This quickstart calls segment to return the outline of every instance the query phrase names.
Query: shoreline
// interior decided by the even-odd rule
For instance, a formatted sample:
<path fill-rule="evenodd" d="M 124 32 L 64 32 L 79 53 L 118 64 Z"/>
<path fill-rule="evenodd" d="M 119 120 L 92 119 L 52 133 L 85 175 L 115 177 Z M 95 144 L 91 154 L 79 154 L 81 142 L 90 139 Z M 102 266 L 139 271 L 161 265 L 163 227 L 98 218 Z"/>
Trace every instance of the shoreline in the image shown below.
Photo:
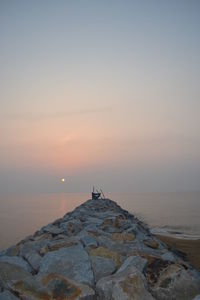
<path fill-rule="evenodd" d="M 170 250 L 176 249 L 184 254 L 185 254 L 186 259 L 190 262 L 193 267 L 200 271 L 200 254 L 199 256 L 200 250 L 200 238 L 198 239 L 191 239 L 187 238 L 187 239 L 179 237 L 171 237 L 173 236 L 158 234 L 153 234 L 157 237 L 168 246 Z"/>

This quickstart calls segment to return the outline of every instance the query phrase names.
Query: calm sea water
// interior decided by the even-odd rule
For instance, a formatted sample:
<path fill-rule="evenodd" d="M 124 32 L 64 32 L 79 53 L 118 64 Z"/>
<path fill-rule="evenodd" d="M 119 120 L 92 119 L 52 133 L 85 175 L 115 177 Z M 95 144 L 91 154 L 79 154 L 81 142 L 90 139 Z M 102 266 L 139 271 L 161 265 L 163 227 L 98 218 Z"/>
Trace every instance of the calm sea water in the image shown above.
<path fill-rule="evenodd" d="M 89 194 L 72 193 L 43 194 L 10 196 L 0 196 L 0 249 L 3 249 L 19 241 L 26 236 L 33 233 L 42 226 L 47 224 L 62 216 L 91 197 Z M 183 193 L 122 193 L 107 193 L 106 196 L 111 199 L 117 201 L 119 205 L 128 210 L 147 223 L 152 228 L 158 228 L 161 230 L 177 234 L 183 234 L 187 235 L 200 236 L 200 192 L 185 192 Z"/>

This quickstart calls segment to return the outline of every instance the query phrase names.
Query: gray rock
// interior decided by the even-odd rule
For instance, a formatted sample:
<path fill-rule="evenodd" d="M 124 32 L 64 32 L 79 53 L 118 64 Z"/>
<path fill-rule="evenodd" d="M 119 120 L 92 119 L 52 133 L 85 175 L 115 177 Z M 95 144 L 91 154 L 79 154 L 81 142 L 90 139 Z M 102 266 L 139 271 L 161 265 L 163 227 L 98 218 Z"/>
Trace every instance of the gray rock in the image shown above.
<path fill-rule="evenodd" d="M 102 227 L 102 230 L 108 233 L 119 233 L 123 232 L 123 228 L 117 227 L 106 225 Z"/>
<path fill-rule="evenodd" d="M 15 264 L 11 264 L 6 262 L 0 262 L 0 286 L 4 288 L 5 289 L 10 289 L 13 283 L 17 282 L 18 281 L 28 280 L 33 278 L 31 274 L 23 268 Z"/>
<path fill-rule="evenodd" d="M 162 255 L 161 256 L 162 259 L 165 260 L 172 262 L 176 262 L 177 259 L 175 258 L 174 254 L 168 251 L 169 252 L 167 252 Z"/>
<path fill-rule="evenodd" d="M 54 225 L 50 224 L 51 225 L 48 225 L 42 228 L 43 232 L 52 233 L 50 234 L 56 235 L 60 234 L 64 232 L 64 229 L 62 228 L 60 228 Z"/>
<path fill-rule="evenodd" d="M 59 299 L 63 299 L 90 300 L 95 300 L 95 293 L 93 289 L 87 285 L 79 283 L 70 279 L 59 274 L 54 273 L 50 273 L 50 274 L 42 276 L 40 278 L 43 288 L 45 288 L 48 292 L 49 297 L 46 299 Z"/>
<path fill-rule="evenodd" d="M 99 218 L 93 217 L 87 217 L 85 223 L 84 221 L 84 226 L 90 225 L 91 224 L 95 224 L 96 226 L 100 226 L 103 222 L 103 220 Z"/>
<path fill-rule="evenodd" d="M 8 256 L 18 256 L 19 254 L 19 246 L 17 245 L 16 245 L 9 247 L 5 252 L 4 250 L 5 253 L 4 254 Z"/>
<path fill-rule="evenodd" d="M 1 250 L 0 252 L 0 256 L 6 255 L 6 250 Z"/>
<path fill-rule="evenodd" d="M 49 243 L 48 244 L 47 248 L 48 248 L 46 252 L 44 254 L 47 252 L 51 251 L 55 251 L 60 249 L 61 248 L 71 247 L 71 246 L 80 244 L 80 242 L 78 238 L 78 236 L 74 237 L 68 237 L 67 239 L 65 235 L 65 238 L 59 239 L 55 239 Z"/>
<path fill-rule="evenodd" d="M 51 242 L 48 240 L 41 240 L 39 241 L 28 241 L 25 243 L 20 245 L 20 256 L 24 257 L 25 258 L 26 258 L 29 252 L 35 251 L 39 253 L 40 249 L 48 245 Z"/>
<path fill-rule="evenodd" d="M 121 214 L 118 212 L 108 210 L 103 212 L 99 211 L 97 212 L 96 210 L 93 214 L 94 218 L 95 217 L 103 220 L 111 218 L 112 219 L 119 216 Z"/>
<path fill-rule="evenodd" d="M 72 236 L 77 234 L 78 233 L 82 230 L 82 225 L 80 221 L 75 219 L 64 223 L 61 223 L 60 228 L 62 228 L 63 232 L 65 232 L 68 236 Z"/>
<path fill-rule="evenodd" d="M 91 247 L 97 247 L 98 245 L 97 240 L 92 236 L 87 233 L 88 232 L 83 230 L 80 235 L 77 236 L 81 238 L 80 239 L 83 244 L 86 248 Z"/>
<path fill-rule="evenodd" d="M 0 266 L 0 278 L 0 284 L 2 284 L 5 289 L 7 289 L 18 296 L 21 299 L 26 300 L 51 299 L 49 296 L 48 292 L 44 289 L 43 289 L 41 285 L 37 280 L 36 282 L 35 278 L 23 269 L 22 268 L 4 263 L 2 266 L 3 262 Z"/>
<path fill-rule="evenodd" d="M 96 288 L 99 300 L 103 299 L 106 300 L 126 300 L 130 299 L 139 300 L 152 300 L 154 299 L 148 290 L 146 282 L 144 276 L 135 268 L 128 268 L 123 271 L 110 276 L 105 277 L 101 279 L 97 282 Z"/>
<path fill-rule="evenodd" d="M 110 275 L 116 271 L 117 267 L 116 263 L 111 259 L 103 257 L 97 256 L 91 256 L 91 260 L 93 272 L 94 272 L 95 282 L 96 282 L 103 277 Z"/>
<path fill-rule="evenodd" d="M 98 226 L 95 224 L 89 224 L 85 226 L 84 229 L 89 232 L 98 232 Z"/>
<path fill-rule="evenodd" d="M 116 246 L 116 242 L 115 242 L 112 240 L 110 234 L 109 236 L 101 235 L 97 237 L 97 239 L 100 246 L 106 247 L 110 249 L 114 250 Z"/>
<path fill-rule="evenodd" d="M 37 252 L 33 250 L 33 251 L 28 252 L 28 255 L 27 253 L 26 258 L 29 263 L 33 269 L 34 271 L 38 271 L 39 267 L 40 267 L 40 263 L 42 259 L 42 258 Z"/>
<path fill-rule="evenodd" d="M 0 300 L 17 300 L 20 298 L 18 298 L 8 291 L 3 291 L 5 292 L 0 293 Z"/>
<path fill-rule="evenodd" d="M 196 297 L 191 300 L 200 300 L 200 295 L 196 295 L 198 296 L 194 296 Z"/>
<path fill-rule="evenodd" d="M 102 236 L 98 236 L 97 240 L 98 240 L 99 245 L 105 247 L 109 248 L 109 249 L 114 251 L 125 257 L 130 256 L 133 251 L 134 250 L 133 245 L 129 243 L 130 244 L 120 243 L 122 244 L 117 243 L 111 239 L 111 236 L 107 236 L 101 235 Z"/>
<path fill-rule="evenodd" d="M 54 236 L 50 233 L 45 232 L 45 234 L 42 230 L 40 231 L 35 234 L 34 235 L 33 239 L 31 240 L 37 242 L 47 240 L 51 240 L 51 239 L 56 237 L 60 235 L 57 235 L 53 237 Z"/>
<path fill-rule="evenodd" d="M 53 240 L 59 240 L 67 238 L 65 237 L 67 236 L 63 233 L 61 234 L 59 234 L 53 237 Z"/>
<path fill-rule="evenodd" d="M 8 263 L 12 265 L 16 265 L 20 267 L 29 272 L 33 271 L 32 270 L 28 263 L 22 258 L 17 256 L 1 256 L 0 258 L 0 262 Z"/>
<path fill-rule="evenodd" d="M 153 249 L 158 249 L 160 245 L 157 239 L 156 238 L 148 237 L 144 240 L 144 244 L 148 247 L 152 248 Z"/>
<path fill-rule="evenodd" d="M 81 245 L 74 246 L 60 249 L 57 251 L 48 252 L 42 259 L 38 275 L 44 274 L 55 273 L 60 274 L 67 277 L 80 283 L 84 283 L 86 284 L 93 285 L 94 279 L 90 261 L 89 257 L 87 253 Z"/>
<path fill-rule="evenodd" d="M 136 268 L 141 272 L 143 272 L 144 269 L 147 264 L 147 260 L 139 256 L 131 256 L 127 258 L 117 272 L 118 273 L 125 271 L 126 269 L 135 267 Z"/>
<path fill-rule="evenodd" d="M 155 284 L 152 286 L 151 291 L 153 296 L 157 299 L 161 300 L 170 299 L 173 294 L 174 299 L 179 299 L 184 300 L 193 299 L 196 295 L 200 293 L 200 278 L 193 273 L 189 271 L 186 271 L 181 265 L 175 264 L 170 264 L 161 272 Z"/>
<path fill-rule="evenodd" d="M 161 256 L 163 253 L 161 250 L 157 249 L 153 249 L 142 244 L 136 239 L 134 242 L 134 245 L 133 250 L 136 252 L 141 253 L 145 253 L 145 254 L 161 258 Z"/>

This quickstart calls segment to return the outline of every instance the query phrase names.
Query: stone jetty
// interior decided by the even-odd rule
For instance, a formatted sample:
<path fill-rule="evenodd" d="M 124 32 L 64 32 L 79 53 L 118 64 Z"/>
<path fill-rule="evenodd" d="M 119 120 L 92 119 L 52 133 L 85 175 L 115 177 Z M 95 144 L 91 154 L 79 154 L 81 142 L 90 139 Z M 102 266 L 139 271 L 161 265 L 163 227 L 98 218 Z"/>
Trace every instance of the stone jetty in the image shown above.
<path fill-rule="evenodd" d="M 135 216 L 124 210 L 113 201 L 108 199 L 100 199 L 98 200 L 88 200 L 73 211 L 68 213 L 62 218 L 57 220 L 24 239 L 17 244 L 0 253 L 0 300 L 15 300 L 19 299 L 28 300 L 54 300 L 71 299 L 90 300 L 126 300 L 130 299 L 143 300 L 191 300 L 200 298 L 200 273 L 190 266 L 178 252 L 171 252 L 166 245 L 149 232 L 148 226 L 139 220 Z"/>

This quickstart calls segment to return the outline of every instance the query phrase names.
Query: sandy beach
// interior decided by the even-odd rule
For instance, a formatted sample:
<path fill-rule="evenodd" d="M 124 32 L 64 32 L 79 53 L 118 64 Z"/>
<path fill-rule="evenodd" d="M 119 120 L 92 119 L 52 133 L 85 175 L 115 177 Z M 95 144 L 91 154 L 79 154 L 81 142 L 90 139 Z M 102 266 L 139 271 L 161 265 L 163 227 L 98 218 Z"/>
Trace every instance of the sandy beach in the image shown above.
<path fill-rule="evenodd" d="M 156 234 L 157 237 L 162 241 L 168 245 L 170 249 L 173 249 L 174 248 L 182 252 L 186 255 L 187 260 L 197 269 L 200 270 L 200 239 L 194 240 L 185 239 L 177 238 Z"/>

